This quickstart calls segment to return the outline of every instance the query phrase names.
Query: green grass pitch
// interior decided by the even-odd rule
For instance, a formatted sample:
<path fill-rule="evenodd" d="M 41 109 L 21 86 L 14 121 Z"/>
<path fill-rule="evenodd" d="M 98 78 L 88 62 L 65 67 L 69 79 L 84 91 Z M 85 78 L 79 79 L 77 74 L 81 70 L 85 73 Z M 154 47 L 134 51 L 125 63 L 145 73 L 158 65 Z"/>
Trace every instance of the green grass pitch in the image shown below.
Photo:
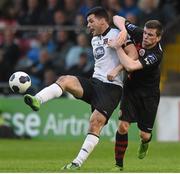
<path fill-rule="evenodd" d="M 4 140 L 0 139 L 0 172 L 49 172 L 47 173 L 56 172 L 62 172 L 60 169 L 63 165 L 71 161 L 75 157 L 79 150 L 83 141 L 83 140 L 66 141 L 48 140 L 50 141 L 30 140 Z M 145 159 L 141 160 L 137 159 L 137 154 L 138 142 L 131 141 L 129 145 L 125 160 L 125 168 L 123 172 L 180 172 L 180 156 L 179 143 L 165 143 L 151 142 L 149 151 L 148 155 Z M 84 164 L 81 169 L 77 171 L 78 173 L 83 172 L 110 172 L 114 164 L 114 143 L 107 140 L 102 139 L 96 148 Z"/>

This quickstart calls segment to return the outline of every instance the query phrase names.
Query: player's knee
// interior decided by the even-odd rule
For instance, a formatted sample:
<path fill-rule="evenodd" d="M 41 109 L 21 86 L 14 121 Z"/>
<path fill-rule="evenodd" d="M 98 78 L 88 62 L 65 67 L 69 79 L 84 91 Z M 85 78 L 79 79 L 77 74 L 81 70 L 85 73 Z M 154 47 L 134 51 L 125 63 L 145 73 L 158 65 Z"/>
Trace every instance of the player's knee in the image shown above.
<path fill-rule="evenodd" d="M 149 141 L 151 137 L 151 134 L 146 132 L 141 131 L 140 134 L 141 139 L 144 141 Z"/>
<path fill-rule="evenodd" d="M 71 77 L 70 75 L 64 75 L 66 76 L 61 76 L 57 79 L 56 83 L 60 85 L 64 90 L 67 88 L 70 83 L 72 78 Z"/>
<path fill-rule="evenodd" d="M 121 134 L 127 134 L 128 133 L 129 123 L 127 122 L 122 121 L 122 123 L 121 121 L 118 128 L 118 132 Z"/>

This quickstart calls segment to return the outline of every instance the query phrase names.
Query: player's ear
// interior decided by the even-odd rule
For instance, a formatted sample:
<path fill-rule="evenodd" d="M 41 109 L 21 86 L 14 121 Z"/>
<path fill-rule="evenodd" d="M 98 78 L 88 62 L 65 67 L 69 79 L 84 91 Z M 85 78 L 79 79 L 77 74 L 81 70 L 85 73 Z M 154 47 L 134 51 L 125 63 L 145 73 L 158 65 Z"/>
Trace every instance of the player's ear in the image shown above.
<path fill-rule="evenodd" d="M 157 38 L 157 42 L 160 42 L 161 38 L 161 36 L 158 36 Z"/>
<path fill-rule="evenodd" d="M 101 24 L 104 24 L 106 22 L 105 18 L 101 18 L 100 21 Z"/>

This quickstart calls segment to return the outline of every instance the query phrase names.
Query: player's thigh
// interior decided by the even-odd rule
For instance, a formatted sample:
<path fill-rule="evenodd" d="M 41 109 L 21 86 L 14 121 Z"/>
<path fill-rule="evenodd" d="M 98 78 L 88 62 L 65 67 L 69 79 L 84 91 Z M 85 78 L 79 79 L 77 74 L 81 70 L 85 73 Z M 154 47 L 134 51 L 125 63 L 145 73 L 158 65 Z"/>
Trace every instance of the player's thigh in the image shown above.
<path fill-rule="evenodd" d="M 55 82 L 59 85 L 60 85 L 63 90 L 68 92 L 75 96 L 76 97 L 82 97 L 83 95 L 83 89 L 80 82 L 79 83 L 79 79 L 75 76 L 67 75 L 63 76 L 62 76 Z"/>
<path fill-rule="evenodd" d="M 130 123 L 137 122 L 137 120 L 138 110 L 139 110 L 137 106 L 138 102 L 138 100 L 136 96 L 136 93 L 128 89 L 124 88 L 123 95 L 121 100 L 120 107 L 121 112 L 119 120 L 120 119 L 122 121 Z"/>
<path fill-rule="evenodd" d="M 138 128 L 139 126 L 140 130 L 148 133 L 152 133 L 150 132 L 152 131 L 155 120 L 155 119 L 157 112 L 159 101 L 159 97 L 158 95 L 156 96 L 144 97 L 143 99 L 143 103 L 141 105 L 141 109 L 139 115 Z"/>
<path fill-rule="evenodd" d="M 93 82 L 94 82 L 94 93 L 92 99 L 92 111 L 96 110 L 95 109 L 102 113 L 107 118 L 106 123 L 107 124 L 109 119 L 111 116 L 113 112 L 118 105 L 120 101 L 122 92 L 122 87 L 117 85 L 106 83 L 104 83 L 95 79 Z"/>
<path fill-rule="evenodd" d="M 107 118 L 106 117 L 106 116 L 97 110 L 95 109 L 92 114 L 90 118 L 89 127 L 89 133 L 92 133 L 96 135 L 99 135 L 102 129 L 106 123 Z"/>

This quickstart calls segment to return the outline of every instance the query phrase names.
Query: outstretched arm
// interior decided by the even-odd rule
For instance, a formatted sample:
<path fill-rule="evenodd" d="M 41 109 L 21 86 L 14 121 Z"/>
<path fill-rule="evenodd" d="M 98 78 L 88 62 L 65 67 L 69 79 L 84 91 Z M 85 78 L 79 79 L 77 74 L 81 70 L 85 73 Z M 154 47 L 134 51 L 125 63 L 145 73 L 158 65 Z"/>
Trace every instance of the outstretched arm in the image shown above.
<path fill-rule="evenodd" d="M 132 52 L 132 54 L 131 57 L 124 52 L 124 51 L 121 47 L 117 49 L 117 53 L 122 65 L 123 65 L 124 68 L 129 72 L 134 71 L 140 69 L 144 68 L 143 67 L 143 66 L 139 60 L 140 59 L 134 58 L 137 57 L 137 50 L 134 56 Z"/>

